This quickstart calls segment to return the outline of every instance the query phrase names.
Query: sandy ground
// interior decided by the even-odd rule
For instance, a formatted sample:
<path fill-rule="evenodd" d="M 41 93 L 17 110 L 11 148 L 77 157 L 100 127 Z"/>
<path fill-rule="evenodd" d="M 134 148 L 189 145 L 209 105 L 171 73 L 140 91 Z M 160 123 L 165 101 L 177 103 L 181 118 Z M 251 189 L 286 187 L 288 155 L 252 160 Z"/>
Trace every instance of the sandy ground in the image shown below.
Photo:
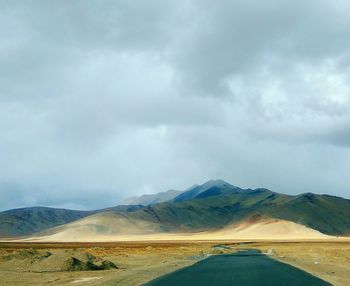
<path fill-rule="evenodd" d="M 333 238 L 318 231 L 290 221 L 268 218 L 260 219 L 257 221 L 245 221 L 241 223 L 227 226 L 219 230 L 195 233 L 168 233 L 156 232 L 156 226 L 148 227 L 148 225 L 141 221 L 135 221 L 131 222 L 124 218 L 120 218 L 115 215 L 106 214 L 92 216 L 66 225 L 51 229 L 43 235 L 37 235 L 20 240 L 23 241 L 50 242 L 95 242 L 118 241 L 172 241 L 177 240 L 181 241 L 188 240 L 229 240 L 234 239 L 238 240 L 247 239 L 254 239 L 275 240 L 318 239 L 322 240 Z M 148 233 L 142 230 L 148 229 Z"/>
<path fill-rule="evenodd" d="M 213 241 L 209 242 L 186 241 L 161 242 L 157 242 L 103 243 L 54 243 L 18 244 L 0 243 L 0 285 L 134 285 L 139 285 L 154 278 L 191 264 L 210 255 L 234 252 L 241 249 L 252 248 L 259 249 L 267 253 L 272 257 L 286 263 L 291 264 L 325 280 L 336 286 L 350 286 L 350 242 L 342 241 L 321 241 L 313 242 L 309 241 L 289 242 L 234 242 L 230 241 L 222 242 Z M 117 265 L 120 269 L 112 270 L 66 272 L 68 271 L 56 271 L 51 264 L 58 263 L 63 254 L 68 253 L 77 256 L 86 252 L 111 261 Z M 34 249 L 41 252 L 46 251 L 52 252 L 50 267 L 45 269 L 45 263 L 39 264 L 28 259 L 18 258 L 8 259 L 23 249 Z M 45 272 L 49 269 L 53 272 Z M 219 244 L 219 247 L 212 247 Z M 222 247 L 223 244 L 229 247 Z"/>

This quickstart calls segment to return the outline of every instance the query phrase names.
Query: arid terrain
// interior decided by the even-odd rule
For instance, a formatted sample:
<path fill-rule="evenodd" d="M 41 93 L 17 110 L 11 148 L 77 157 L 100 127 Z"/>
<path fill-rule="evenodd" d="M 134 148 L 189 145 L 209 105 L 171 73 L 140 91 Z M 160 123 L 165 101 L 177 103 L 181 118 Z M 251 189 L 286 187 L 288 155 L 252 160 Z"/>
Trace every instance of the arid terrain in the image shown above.
<path fill-rule="evenodd" d="M 222 180 L 211 180 L 201 185 L 196 185 L 182 192 L 169 201 L 146 205 L 123 205 L 92 211 L 82 211 L 41 207 L 33 207 L 11 210 L 0 213 L 0 285 L 131 285 L 177 285 L 180 276 L 185 286 L 205 285 L 231 285 L 233 280 L 236 285 L 267 285 L 264 281 L 269 280 L 270 284 L 280 286 L 285 280 L 288 285 L 309 286 L 322 285 L 350 286 L 350 280 L 350 200 L 333 196 L 308 193 L 293 196 L 273 192 L 266 189 L 241 189 Z M 192 266 L 175 273 L 160 277 L 187 266 Z"/>
<path fill-rule="evenodd" d="M 68 224 L 51 229 L 43 233 L 17 239 L 17 241 L 32 242 L 85 242 L 128 241 L 167 241 L 171 240 L 176 241 L 211 240 L 239 240 L 246 239 L 250 240 L 254 239 L 275 240 L 313 240 L 336 239 L 335 237 L 324 234 L 318 231 L 293 222 L 279 219 L 267 218 L 262 218 L 246 220 L 242 222 L 231 224 L 220 229 L 197 232 L 176 232 L 168 233 L 155 231 L 156 227 L 141 221 L 133 222 L 113 216 L 109 214 L 97 214 Z M 99 229 L 107 229 L 109 232 L 103 232 Z"/>
<path fill-rule="evenodd" d="M 0 243 L 0 285 L 140 285 L 154 278 L 192 264 L 211 255 L 235 252 L 244 249 L 259 249 L 273 258 L 300 268 L 331 283 L 336 286 L 345 286 L 350 285 L 350 242 L 345 240 L 333 241 L 322 240 L 324 241 L 306 241 L 270 242 L 208 241 L 128 242 L 84 243 Z M 107 261 L 116 266 L 105 270 L 97 270 L 87 269 L 93 265 L 89 261 L 101 266 L 103 261 Z"/>
<path fill-rule="evenodd" d="M 235 0 L 211 1 L 190 0 L 112 1 L 91 0 L 21 1 L 0 0 L 0 286 L 323 286 L 350 286 L 350 0 L 326 1 Z"/>

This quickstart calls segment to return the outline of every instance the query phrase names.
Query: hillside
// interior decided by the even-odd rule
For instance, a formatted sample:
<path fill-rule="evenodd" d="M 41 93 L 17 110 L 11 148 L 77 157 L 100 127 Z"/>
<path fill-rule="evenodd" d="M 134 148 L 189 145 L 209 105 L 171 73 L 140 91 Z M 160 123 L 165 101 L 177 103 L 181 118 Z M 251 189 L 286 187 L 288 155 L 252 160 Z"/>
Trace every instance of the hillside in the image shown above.
<path fill-rule="evenodd" d="M 206 193 L 202 193 L 192 199 L 176 203 L 164 203 L 152 206 L 147 209 L 139 210 L 131 215 L 136 215 L 142 212 L 146 212 L 154 215 L 154 219 L 159 218 L 161 222 L 173 227 L 177 226 L 182 229 L 189 230 L 193 229 L 202 230 L 218 228 L 237 221 L 257 215 L 261 215 L 290 221 L 304 225 L 330 235 L 350 235 L 350 200 L 326 195 L 318 195 L 309 193 L 296 196 L 291 196 L 275 193 L 267 189 L 243 190 L 235 187 L 231 189 L 222 190 L 216 195 L 204 196 Z"/>
<path fill-rule="evenodd" d="M 52 241 L 91 241 L 100 239 L 101 240 L 106 237 L 115 237 L 129 235 L 142 235 L 162 232 L 161 225 L 155 222 L 139 219 L 134 219 L 124 214 L 112 212 L 104 212 L 95 214 L 73 222 L 47 230 L 35 235 L 38 236 L 48 237 Z"/>
<path fill-rule="evenodd" d="M 29 208 L 23 208 L 10 210 L 0 213 L 0 236 L 6 237 L 11 236 L 22 235 L 26 235 L 59 225 L 71 222 L 90 215 L 94 213 L 94 211 L 79 211 L 64 209 L 60 209 L 41 207 L 33 207 Z"/>
<path fill-rule="evenodd" d="M 213 196 L 217 196 L 224 193 L 225 191 L 240 190 L 240 188 L 234 186 L 222 180 L 211 180 L 201 185 L 196 185 L 183 192 L 177 196 L 171 201 L 176 202 L 181 202 L 197 198 L 203 198 Z"/>
<path fill-rule="evenodd" d="M 7 237 L 27 235 L 45 230 L 57 226 L 72 222 L 85 217 L 101 212 L 109 211 L 126 212 L 140 209 L 143 206 L 125 206 L 120 206 L 104 209 L 91 211 L 85 211 L 62 209 L 43 207 L 34 207 L 14 209 L 6 211 L 0 213 L 0 237 Z"/>
<path fill-rule="evenodd" d="M 266 189 L 242 189 L 220 180 L 215 180 L 189 189 L 167 202 L 143 206 L 120 206 L 92 212 L 81 212 L 65 210 L 46 210 L 38 211 L 31 215 L 22 216 L 13 214 L 16 210 L 0 213 L 0 224 L 3 236 L 29 234 L 49 229 L 50 233 L 58 233 L 50 228 L 67 223 L 72 223 L 64 226 L 76 229 L 87 221 L 92 228 L 101 229 L 110 234 L 129 234 L 139 228 L 141 232 L 150 229 L 155 232 L 166 233 L 186 233 L 219 231 L 225 228 L 250 219 L 254 217 L 263 217 L 291 222 L 320 232 L 324 234 L 342 236 L 350 235 L 350 200 L 327 195 L 320 195 L 309 193 L 293 196 L 276 193 Z M 11 218 L 16 218 L 13 229 L 9 222 Z M 123 228 L 126 223 L 129 228 Z M 102 222 L 109 220 L 107 224 Z M 77 221 L 77 224 L 70 222 Z M 96 216 L 97 212 L 101 216 Z M 142 226 L 147 226 L 145 230 Z"/>
<path fill-rule="evenodd" d="M 221 230 L 214 232 L 219 237 L 224 238 L 257 239 L 255 238 L 264 239 L 313 239 L 328 238 L 328 236 L 323 234 L 320 232 L 300 224 L 289 221 L 284 220 L 258 216 L 259 217 L 255 217 L 241 221 L 232 225 L 227 226 Z"/>
<path fill-rule="evenodd" d="M 167 232 L 163 230 L 161 224 L 153 223 L 142 220 L 134 220 L 114 214 L 107 213 L 90 216 L 72 223 L 54 228 L 26 239 L 23 241 L 52 242 L 88 242 L 111 241 L 168 240 L 190 240 L 249 239 L 289 240 L 298 239 L 329 239 L 330 237 L 308 227 L 289 221 L 269 218 L 249 219 L 238 222 L 227 226 L 223 228 L 202 232 L 195 231 L 189 232 Z"/>

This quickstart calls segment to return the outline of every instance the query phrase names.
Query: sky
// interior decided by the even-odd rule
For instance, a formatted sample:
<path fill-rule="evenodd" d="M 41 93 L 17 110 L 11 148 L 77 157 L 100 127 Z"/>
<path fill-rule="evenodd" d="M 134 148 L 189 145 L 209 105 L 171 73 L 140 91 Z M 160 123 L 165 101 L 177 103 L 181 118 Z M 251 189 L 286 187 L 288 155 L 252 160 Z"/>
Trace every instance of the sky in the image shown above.
<path fill-rule="evenodd" d="M 234 185 L 246 188 L 265 187 L 277 192 L 296 194 L 305 192 L 324 193 L 350 198 L 350 2 L 346 0 L 241 0 L 184 0 L 170 1 L 164 0 L 136 1 L 125 0 L 53 1 L 0 1 L 0 210 L 36 205 L 80 209 L 95 209 L 120 204 L 126 197 L 175 189 L 182 190 L 210 179 L 223 179 Z"/>

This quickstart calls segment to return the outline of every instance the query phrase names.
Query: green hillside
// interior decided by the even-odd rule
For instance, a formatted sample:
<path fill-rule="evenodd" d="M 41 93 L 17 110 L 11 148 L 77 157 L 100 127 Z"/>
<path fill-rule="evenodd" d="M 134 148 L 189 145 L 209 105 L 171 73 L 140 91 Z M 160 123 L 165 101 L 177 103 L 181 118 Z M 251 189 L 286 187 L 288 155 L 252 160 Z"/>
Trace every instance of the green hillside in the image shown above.
<path fill-rule="evenodd" d="M 139 205 L 133 206 L 119 206 L 101 210 L 91 211 L 78 211 L 37 207 L 12 210 L 0 213 L 0 236 L 26 235 L 45 230 L 49 228 L 71 222 L 98 212 L 111 212 L 118 213 L 132 220 L 144 220 L 159 224 L 161 229 L 166 232 L 171 231 L 197 231 L 218 229 L 237 222 L 257 216 L 269 217 L 287 220 L 302 224 L 330 235 L 350 235 L 350 200 L 338 197 L 308 193 L 295 196 L 281 194 L 265 189 L 241 189 L 221 180 L 207 182 L 202 185 L 197 185 L 183 192 L 173 199 L 167 202 L 146 206 Z"/>
<path fill-rule="evenodd" d="M 169 202 L 150 206 L 128 214 L 133 217 L 137 217 L 154 221 L 158 221 L 167 230 L 196 231 L 212 229 L 217 229 L 233 223 L 259 215 L 287 220 L 302 224 L 330 235 L 350 235 L 350 200 L 332 196 L 313 194 L 309 193 L 296 196 L 292 196 L 276 193 L 266 189 L 244 190 L 236 187 L 221 189 L 214 186 L 203 192 L 199 192 L 198 195 L 191 199 L 178 202 Z M 206 196 L 203 195 L 208 192 Z"/>

